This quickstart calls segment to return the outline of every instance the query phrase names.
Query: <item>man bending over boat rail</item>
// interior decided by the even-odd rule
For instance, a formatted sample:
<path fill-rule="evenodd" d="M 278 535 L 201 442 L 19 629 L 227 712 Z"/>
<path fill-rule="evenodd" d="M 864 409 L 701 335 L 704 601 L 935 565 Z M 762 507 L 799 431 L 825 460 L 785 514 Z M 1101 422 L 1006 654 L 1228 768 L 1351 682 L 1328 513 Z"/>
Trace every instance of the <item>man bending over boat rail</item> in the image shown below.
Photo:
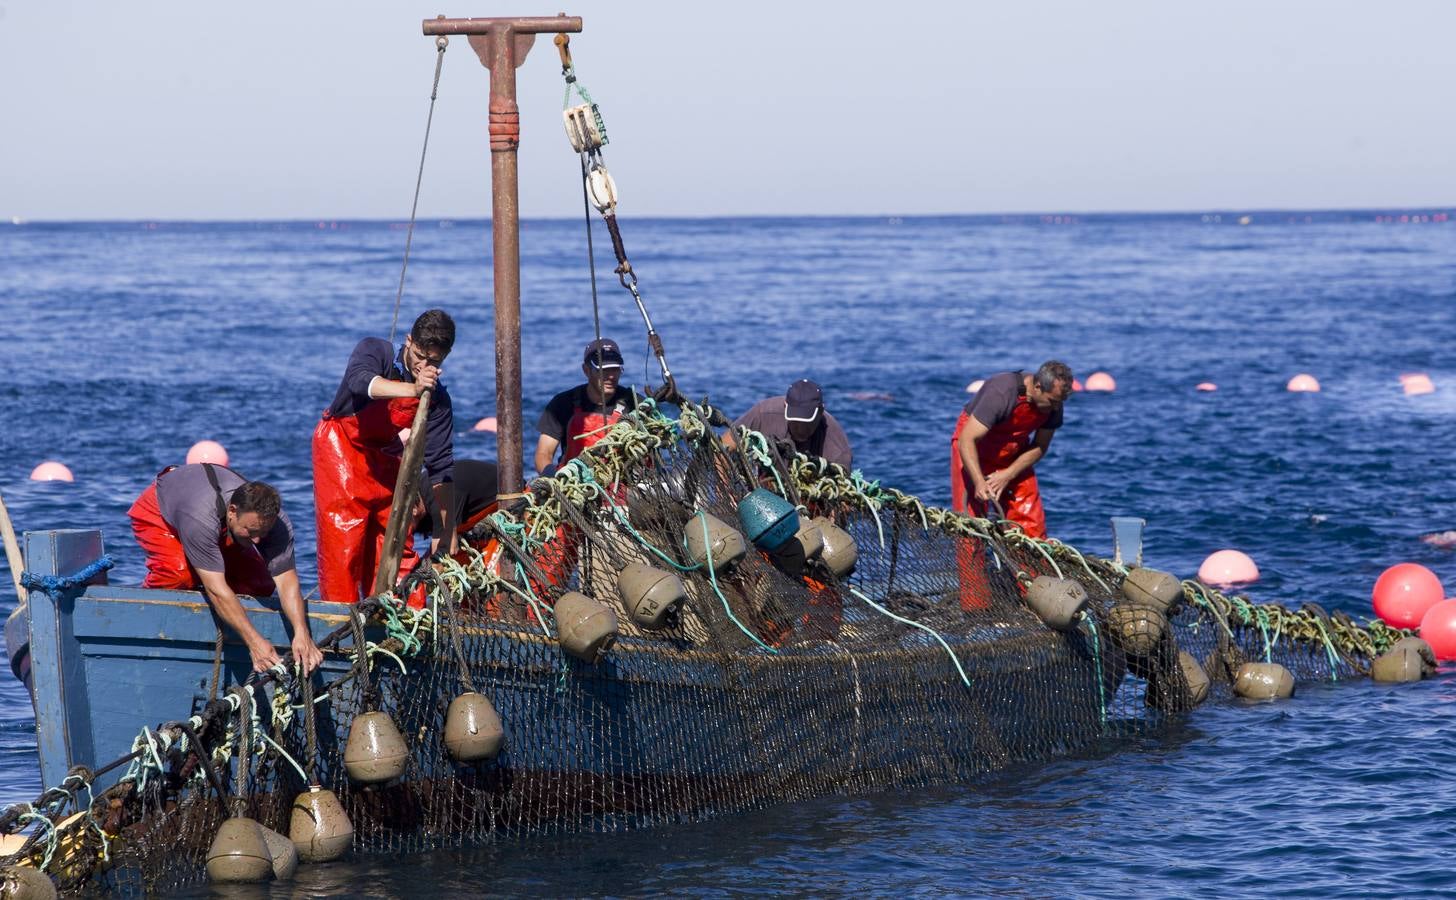
<path fill-rule="evenodd" d="M 364 338 L 353 349 L 335 398 L 319 422 L 311 440 L 321 599 L 338 603 L 355 603 L 372 592 L 403 450 L 400 431 L 411 427 L 422 393 L 433 392 L 425 426 L 424 468 L 439 518 L 432 549 L 454 554 L 458 545 L 453 522 L 445 520 L 453 509 L 453 411 L 450 397 L 440 380 L 442 363 L 454 345 L 455 324 L 448 314 L 435 308 L 418 316 L 398 352 L 383 338 Z M 401 577 L 412 571 L 419 558 L 406 540 L 398 572 Z"/>
<path fill-rule="evenodd" d="M 276 649 L 254 628 L 237 595 L 268 596 L 277 591 L 283 612 L 293 630 L 291 650 L 306 672 L 311 672 L 323 659 L 311 636 L 294 560 L 293 531 L 276 489 L 266 483 L 250 481 L 227 467 L 203 463 L 166 468 L 146 489 L 128 510 L 136 539 L 147 554 L 147 573 L 143 587 L 176 590 L 202 590 L 218 618 L 238 635 L 248 648 L 255 671 L 263 671 L 281 662 Z"/>

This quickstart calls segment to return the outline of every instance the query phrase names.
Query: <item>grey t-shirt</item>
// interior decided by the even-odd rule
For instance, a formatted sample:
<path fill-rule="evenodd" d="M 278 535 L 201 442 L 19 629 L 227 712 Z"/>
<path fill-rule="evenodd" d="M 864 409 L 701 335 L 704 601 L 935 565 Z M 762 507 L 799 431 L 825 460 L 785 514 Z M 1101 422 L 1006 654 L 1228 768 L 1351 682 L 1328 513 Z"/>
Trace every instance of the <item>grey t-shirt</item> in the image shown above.
<path fill-rule="evenodd" d="M 988 378 L 976 395 L 965 405 L 965 412 L 990 428 L 1009 418 L 1024 390 L 1024 372 L 1003 372 Z M 1063 408 L 1059 405 L 1054 408 L 1040 428 L 1049 431 L 1059 428 L 1063 422 Z"/>
<path fill-rule="evenodd" d="M 195 571 L 225 572 L 220 540 L 224 530 L 217 504 L 218 492 L 211 486 L 204 464 L 188 464 L 165 473 L 157 480 L 157 502 L 163 519 L 171 527 L 181 543 L 188 562 Z M 281 575 L 295 569 L 293 529 L 286 513 L 281 511 L 275 524 L 256 546 L 256 550 L 267 562 L 270 575 Z M 234 490 L 247 480 L 225 466 L 213 465 L 225 505 Z"/>
<path fill-rule="evenodd" d="M 796 446 L 800 452 L 818 456 L 849 469 L 852 463 L 852 452 L 846 433 L 834 417 L 824 409 L 824 422 L 806 446 Z M 786 415 L 786 399 L 781 395 L 760 401 L 734 422 L 733 426 L 743 426 L 773 438 L 791 442 Z"/>

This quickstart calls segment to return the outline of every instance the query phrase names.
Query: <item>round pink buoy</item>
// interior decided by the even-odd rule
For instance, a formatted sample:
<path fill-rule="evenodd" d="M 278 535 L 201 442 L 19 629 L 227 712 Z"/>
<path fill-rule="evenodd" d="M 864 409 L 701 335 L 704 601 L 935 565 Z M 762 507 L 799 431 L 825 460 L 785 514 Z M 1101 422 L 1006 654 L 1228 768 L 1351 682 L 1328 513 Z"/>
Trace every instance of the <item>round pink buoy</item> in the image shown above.
<path fill-rule="evenodd" d="M 209 463 L 226 466 L 230 460 L 225 448 L 219 443 L 212 440 L 202 440 L 195 443 L 188 451 L 185 460 L 187 464 Z"/>
<path fill-rule="evenodd" d="M 1111 375 L 1105 372 L 1099 371 L 1089 375 L 1085 383 L 1085 389 L 1090 392 L 1111 392 L 1116 390 L 1116 381 Z"/>
<path fill-rule="evenodd" d="M 1419 636 L 1431 646 L 1438 660 L 1443 661 L 1456 661 L 1456 598 L 1447 598 L 1434 604 L 1426 611 L 1419 624 Z"/>
<path fill-rule="evenodd" d="M 1321 390 L 1319 382 L 1312 376 L 1308 374 L 1301 373 L 1290 379 L 1286 385 L 1286 389 L 1291 392 L 1305 392 L 1309 393 L 1318 392 Z"/>
<path fill-rule="evenodd" d="M 1404 394 L 1409 396 L 1429 394 L 1435 392 L 1435 386 L 1428 375 L 1421 373 L 1408 373 L 1399 376 Z"/>
<path fill-rule="evenodd" d="M 489 432 L 493 433 L 497 431 L 498 427 L 497 417 L 493 416 L 489 416 L 479 420 L 473 427 L 473 430 L 479 432 Z"/>
<path fill-rule="evenodd" d="M 1072 384 L 1072 392 L 1082 392 L 1086 389 L 1081 381 L 1074 378 Z"/>
<path fill-rule="evenodd" d="M 1431 607 L 1441 601 L 1445 594 L 1439 578 L 1429 569 L 1416 563 L 1401 563 L 1388 568 L 1379 576 L 1372 589 L 1372 602 L 1375 614 L 1391 626 L 1398 628 L 1414 628 L 1421 624 L 1423 617 Z"/>
<path fill-rule="evenodd" d="M 976 379 L 966 386 L 966 392 L 970 394 L 978 393 L 984 384 L 984 379 Z"/>
<path fill-rule="evenodd" d="M 60 462 L 52 461 L 45 461 L 35 467 L 30 474 L 30 480 L 37 481 L 61 481 L 70 482 L 74 481 L 73 474 L 69 468 Z"/>
<path fill-rule="evenodd" d="M 1259 579 L 1260 573 L 1255 563 L 1248 555 L 1234 549 L 1224 549 L 1211 554 L 1202 564 L 1198 571 L 1198 578 L 1205 583 L 1218 587 L 1227 587 L 1239 584 L 1252 583 Z"/>
<path fill-rule="evenodd" d="M 1216 384 L 1211 382 L 1202 382 L 1197 384 L 1195 389 L 1200 392 L 1212 392 L 1218 389 Z"/>

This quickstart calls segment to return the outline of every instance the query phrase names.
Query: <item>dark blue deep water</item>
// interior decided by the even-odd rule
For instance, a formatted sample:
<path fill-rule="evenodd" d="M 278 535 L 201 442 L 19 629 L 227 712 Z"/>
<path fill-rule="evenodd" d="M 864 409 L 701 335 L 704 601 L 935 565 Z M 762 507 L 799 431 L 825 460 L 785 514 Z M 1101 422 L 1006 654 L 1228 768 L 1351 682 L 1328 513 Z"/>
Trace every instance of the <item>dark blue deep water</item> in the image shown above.
<path fill-rule="evenodd" d="M 1386 565 L 1411 560 L 1430 566 L 1456 594 L 1456 555 L 1419 541 L 1421 534 L 1456 528 L 1456 354 L 1456 223 L 1363 213 L 1212 215 L 862 219 L 628 220 L 622 224 L 645 295 L 684 389 L 737 412 L 802 376 L 820 381 L 868 476 L 946 503 L 949 434 L 971 379 L 1055 357 L 1117 377 L 1115 394 L 1076 394 L 1041 473 L 1052 534 L 1098 554 L 1110 551 L 1109 514 L 1145 516 L 1148 563 L 1189 576 L 1212 550 L 1233 546 L 1254 556 L 1264 575 L 1250 595 L 1368 614 L 1370 585 Z M 618 835 L 553 838 L 403 860 L 373 858 L 304 872 L 293 889 L 307 895 L 875 893 L 1151 896 L 1448 894 L 1456 888 L 1451 674 L 1417 686 L 1314 685 L 1282 705 L 1203 707 L 1170 734 L 961 786 L 882 796 L 827 799 L 699 824 Z M 113 582 L 138 582 L 143 569 L 124 511 L 153 475 L 203 437 L 222 441 L 243 473 L 278 484 L 299 532 L 302 580 L 314 583 L 309 437 L 356 339 L 389 331 L 404 231 L 384 223 L 0 224 L 0 486 L 20 529 L 99 526 L 119 562 Z M 402 321 L 435 304 L 453 311 L 461 331 L 445 373 L 457 405 L 457 455 L 494 457 L 494 439 L 468 429 L 495 410 L 487 224 L 427 222 L 418 230 Z M 533 220 L 522 232 L 527 422 L 555 391 L 575 383 L 592 320 L 581 224 Z M 30 704 L 9 673 L 0 678 L 0 800 L 30 799 L 39 790 Z M 622 341 L 631 373 L 647 371 L 642 325 L 602 257 L 604 330 Z M 30 469 L 45 458 L 64 461 L 77 475 L 73 484 L 28 482 Z M 1404 372 L 1429 373 L 1438 391 L 1407 398 L 1397 379 Z M 1301 396 L 1282 389 L 1295 372 L 1314 373 L 1325 390 Z M 6 572 L 0 612 L 13 605 Z"/>

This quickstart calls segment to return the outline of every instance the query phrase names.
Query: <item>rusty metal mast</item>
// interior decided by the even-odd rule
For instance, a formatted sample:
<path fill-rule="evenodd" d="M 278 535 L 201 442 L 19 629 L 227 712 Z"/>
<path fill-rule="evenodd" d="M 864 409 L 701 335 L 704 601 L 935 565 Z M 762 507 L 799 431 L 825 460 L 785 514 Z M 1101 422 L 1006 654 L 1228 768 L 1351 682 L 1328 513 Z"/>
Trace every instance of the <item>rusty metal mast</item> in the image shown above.
<path fill-rule="evenodd" d="M 515 69 L 522 64 L 538 33 L 580 33 L 582 26 L 581 18 L 562 15 L 552 17 L 433 19 L 423 20 L 424 35 L 466 35 L 482 64 L 490 70 L 489 125 L 492 179 L 492 226 L 496 377 L 497 452 L 499 472 L 498 499 L 504 506 L 521 498 L 524 487 L 521 394 L 520 295 L 517 149 L 520 141 Z"/>

